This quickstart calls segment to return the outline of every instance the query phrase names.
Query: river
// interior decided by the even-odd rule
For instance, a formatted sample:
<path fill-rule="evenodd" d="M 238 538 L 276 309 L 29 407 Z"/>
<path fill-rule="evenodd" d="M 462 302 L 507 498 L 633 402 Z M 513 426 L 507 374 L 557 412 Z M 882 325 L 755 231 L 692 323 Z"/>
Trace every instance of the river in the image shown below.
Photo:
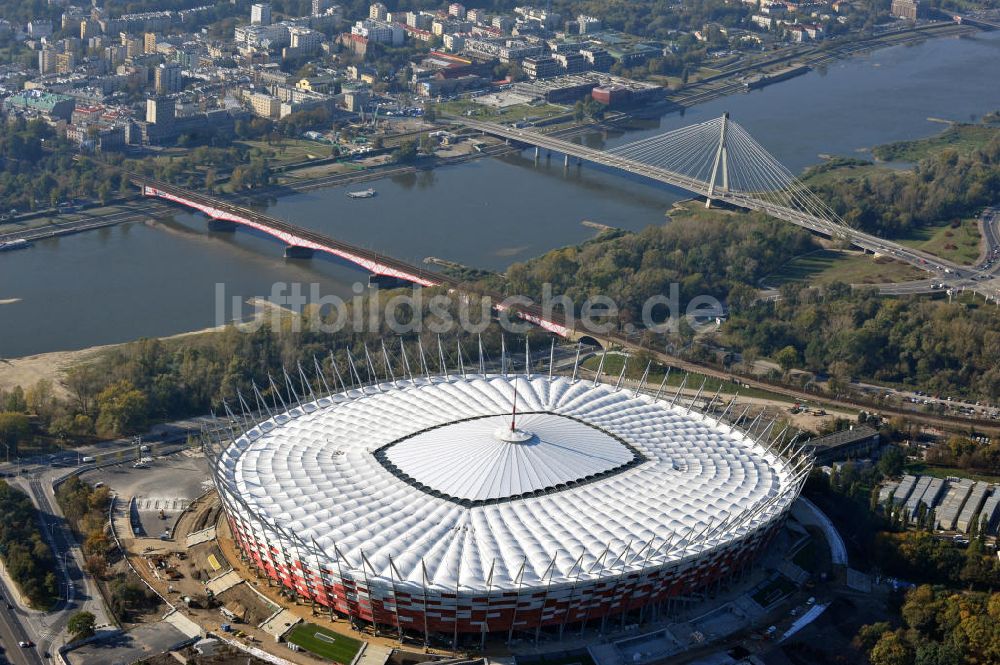
<path fill-rule="evenodd" d="M 216 325 L 216 284 L 223 283 L 227 297 L 267 296 L 275 282 L 317 283 L 322 294 L 350 295 L 353 283 L 367 280 L 362 272 L 327 259 L 284 260 L 277 242 L 243 232 L 233 234 L 209 232 L 203 217 L 178 212 L 173 221 L 127 225 L 38 242 L 31 249 L 0 254 L 0 349 L 0 358 L 126 341 L 144 336 L 162 336 Z M 378 197 L 351 201 L 340 187 L 283 197 L 270 206 L 270 214 L 415 263 L 432 256 L 496 270 L 556 247 L 581 242 L 595 233 L 583 220 L 634 230 L 664 222 L 666 212 L 684 193 L 587 166 L 564 170 L 561 155 L 535 164 L 529 153 L 490 159 L 372 182 Z M 878 50 L 763 89 L 718 100 L 636 126 L 627 132 L 587 137 L 592 145 L 615 145 L 718 116 L 725 110 L 794 173 L 830 154 L 867 156 L 866 149 L 876 144 L 931 135 L 943 127 L 929 118 L 967 121 L 1000 107 L 1000 33 L 979 33 L 970 37 L 933 39 L 917 45 Z"/>

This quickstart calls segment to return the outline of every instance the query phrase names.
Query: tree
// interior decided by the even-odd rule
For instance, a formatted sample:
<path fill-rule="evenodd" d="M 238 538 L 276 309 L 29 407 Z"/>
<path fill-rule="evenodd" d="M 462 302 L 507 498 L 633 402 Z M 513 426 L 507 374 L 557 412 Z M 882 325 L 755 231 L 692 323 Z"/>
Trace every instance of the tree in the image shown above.
<path fill-rule="evenodd" d="M 782 369 L 786 371 L 798 365 L 799 361 L 799 354 L 794 346 L 789 345 L 776 352 L 773 359 L 780 365 Z"/>
<path fill-rule="evenodd" d="M 869 659 L 872 665 L 912 665 L 914 661 L 913 651 L 903 637 L 902 631 L 884 633 L 869 653 Z"/>
<path fill-rule="evenodd" d="M 27 440 L 30 435 L 30 426 L 28 417 L 25 413 L 5 412 L 0 412 L 0 444 L 9 447 L 11 453 L 16 453 L 17 449 L 19 443 Z"/>
<path fill-rule="evenodd" d="M 883 451 L 878 463 L 878 471 L 885 477 L 897 476 L 902 473 L 905 461 L 905 456 L 902 451 L 898 446 L 890 445 Z"/>
<path fill-rule="evenodd" d="M 114 435 L 127 434 L 139 431 L 146 421 L 147 411 L 147 397 L 133 385 L 130 380 L 125 379 L 112 384 L 103 390 L 97 397 L 98 413 L 97 426 L 99 431 L 108 435 Z"/>
<path fill-rule="evenodd" d="M 403 140 L 395 152 L 395 161 L 402 163 L 405 163 L 413 161 L 417 158 L 418 152 L 418 145 L 416 141 L 410 140 Z"/>
<path fill-rule="evenodd" d="M 863 625 L 855 637 L 853 642 L 855 647 L 867 652 L 871 650 L 884 634 L 891 630 L 890 624 L 886 622 L 878 622 L 874 624 Z"/>
<path fill-rule="evenodd" d="M 79 640 L 88 638 L 94 635 L 96 626 L 96 618 L 93 613 L 86 611 L 78 611 L 68 620 L 67 629 L 73 636 L 75 640 Z"/>

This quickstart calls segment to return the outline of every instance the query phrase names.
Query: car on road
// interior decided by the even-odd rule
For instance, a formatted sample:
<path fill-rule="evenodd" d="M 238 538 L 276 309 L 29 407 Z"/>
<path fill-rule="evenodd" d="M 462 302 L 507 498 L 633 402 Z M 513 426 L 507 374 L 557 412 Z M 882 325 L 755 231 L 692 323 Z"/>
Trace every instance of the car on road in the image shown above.
<path fill-rule="evenodd" d="M 32 641 L 28 640 L 23 640 L 18 643 L 19 647 L 24 648 L 31 648 L 35 646 L 35 645 Z"/>

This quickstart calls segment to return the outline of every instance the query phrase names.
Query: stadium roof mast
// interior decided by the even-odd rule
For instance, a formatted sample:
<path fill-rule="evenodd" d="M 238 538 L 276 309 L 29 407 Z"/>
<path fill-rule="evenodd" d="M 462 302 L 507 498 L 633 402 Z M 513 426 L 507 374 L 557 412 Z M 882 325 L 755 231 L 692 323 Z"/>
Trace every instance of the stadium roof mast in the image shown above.
<path fill-rule="evenodd" d="M 510 430 L 512 433 L 516 431 L 516 419 L 517 397 L 518 382 L 517 381 L 517 376 L 515 373 L 514 380 L 514 390 L 512 406 L 512 414 L 510 426 Z"/>

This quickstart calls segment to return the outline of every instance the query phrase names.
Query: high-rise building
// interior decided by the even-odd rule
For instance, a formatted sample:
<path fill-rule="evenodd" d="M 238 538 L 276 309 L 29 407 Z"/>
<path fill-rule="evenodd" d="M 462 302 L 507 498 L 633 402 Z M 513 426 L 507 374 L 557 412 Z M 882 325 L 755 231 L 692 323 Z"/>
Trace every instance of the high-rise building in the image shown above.
<path fill-rule="evenodd" d="M 48 48 L 44 48 L 38 52 L 38 66 L 40 74 L 44 75 L 53 73 L 56 71 L 57 63 L 56 57 L 57 53 L 54 49 Z"/>
<path fill-rule="evenodd" d="M 466 19 L 466 10 L 465 6 L 461 4 L 456 2 L 449 5 L 448 10 L 448 14 L 457 18 L 462 19 Z"/>
<path fill-rule="evenodd" d="M 175 115 L 175 103 L 172 98 L 158 97 L 147 98 L 146 113 L 146 122 L 160 125 L 169 124 L 173 122 Z"/>
<path fill-rule="evenodd" d="M 155 90 L 157 95 L 164 95 L 181 90 L 181 68 L 179 64 L 173 63 L 165 63 L 159 65 L 155 70 L 154 76 L 155 82 Z"/>
<path fill-rule="evenodd" d="M 271 7 L 270 3 L 254 3 L 251 8 L 251 25 L 271 25 Z"/>
<path fill-rule="evenodd" d="M 144 33 L 144 53 L 149 54 L 156 53 L 157 49 L 157 43 L 156 34 L 152 32 Z"/>
<path fill-rule="evenodd" d="M 56 73 L 67 74 L 72 72 L 76 65 L 76 61 L 74 53 L 70 52 L 56 53 Z"/>
<path fill-rule="evenodd" d="M 369 18 L 374 20 L 383 21 L 387 20 L 388 11 L 387 7 L 381 2 L 377 2 L 370 5 L 369 12 Z"/>

